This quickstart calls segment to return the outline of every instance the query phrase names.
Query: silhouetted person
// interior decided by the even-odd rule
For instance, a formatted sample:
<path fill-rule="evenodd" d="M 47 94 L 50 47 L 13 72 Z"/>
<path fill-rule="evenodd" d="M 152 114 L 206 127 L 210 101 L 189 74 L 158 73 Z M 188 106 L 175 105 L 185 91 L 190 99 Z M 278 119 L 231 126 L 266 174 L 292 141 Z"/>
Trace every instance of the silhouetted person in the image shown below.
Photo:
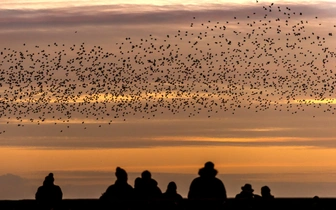
<path fill-rule="evenodd" d="M 146 207 L 148 202 L 149 201 L 145 200 L 145 197 L 142 192 L 142 188 L 141 183 L 142 185 L 142 179 L 139 177 L 137 177 L 134 182 L 134 191 L 135 201 L 134 203 L 137 208 L 134 209 L 142 209 Z"/>
<path fill-rule="evenodd" d="M 261 196 L 257 195 L 254 194 L 254 197 L 256 200 L 255 204 L 259 206 L 259 209 L 274 209 L 274 197 L 275 196 L 271 195 L 271 191 L 269 187 L 267 186 L 263 186 L 261 189 Z"/>
<path fill-rule="evenodd" d="M 140 192 L 145 199 L 156 199 L 161 197 L 162 193 L 160 189 L 156 180 L 152 179 L 151 174 L 150 172 L 146 170 L 147 171 L 142 172 L 141 177 L 141 181 L 139 181 Z"/>
<path fill-rule="evenodd" d="M 151 174 L 150 172 L 146 170 L 147 171 L 142 172 L 141 177 L 142 178 L 136 178 L 135 183 L 135 188 L 136 198 L 139 202 L 138 201 L 139 205 L 142 205 L 142 208 L 154 208 L 155 204 L 157 203 L 158 199 L 160 199 L 162 195 L 162 193 L 160 189 L 156 180 L 152 179 Z"/>
<path fill-rule="evenodd" d="M 63 194 L 60 187 L 56 185 L 54 185 L 54 180 L 53 173 L 49 173 L 49 175 L 45 177 L 45 179 L 42 186 L 39 187 L 36 193 L 35 197 L 37 202 L 40 209 L 54 209 L 60 206 L 62 199 Z"/>
<path fill-rule="evenodd" d="M 137 177 L 134 182 L 134 187 L 135 197 L 140 199 L 141 196 L 142 198 L 142 194 L 141 191 L 142 191 L 141 187 L 142 189 L 141 185 L 142 181 L 140 177 Z"/>
<path fill-rule="evenodd" d="M 264 199 L 274 199 L 274 197 L 275 196 L 271 195 L 271 191 L 269 187 L 267 186 L 263 186 L 261 189 L 261 197 Z"/>
<path fill-rule="evenodd" d="M 209 207 L 210 202 L 211 203 L 215 205 L 211 208 L 219 208 L 224 202 L 227 198 L 226 191 L 224 185 L 220 179 L 216 178 L 218 171 L 214 169 L 214 165 L 211 161 L 204 164 L 204 168 L 199 169 L 199 177 L 195 178 L 191 183 L 188 195 L 188 199 L 193 200 L 192 202 L 196 205 L 194 207 L 203 208 L 201 203 Z M 209 202 L 204 202 L 208 200 Z M 200 201 L 203 200 L 203 202 Z"/>
<path fill-rule="evenodd" d="M 312 200 L 313 201 L 312 204 L 311 204 L 309 209 L 314 210 L 321 210 L 328 209 L 324 207 L 323 202 L 321 202 L 321 200 L 318 196 L 314 196 Z"/>
<path fill-rule="evenodd" d="M 236 202 L 236 206 L 240 208 L 241 209 L 249 209 L 253 208 L 253 201 L 255 197 L 254 193 L 253 195 L 254 190 L 252 188 L 251 184 L 245 184 L 242 188 L 241 186 L 242 191 L 238 194 L 237 194 L 235 198 Z M 259 195 L 258 197 L 260 197 Z"/>
<path fill-rule="evenodd" d="M 180 194 L 177 193 L 177 186 L 175 182 L 170 182 L 167 187 L 167 189 L 165 193 L 163 193 L 162 197 L 164 204 L 165 209 L 178 209 L 182 206 L 183 198 Z"/>
<path fill-rule="evenodd" d="M 127 172 L 123 169 L 117 166 L 115 174 L 117 179 L 114 184 L 108 187 L 105 193 L 104 192 L 100 198 L 101 201 L 103 201 L 103 205 L 109 208 L 127 209 L 130 208 L 131 201 L 134 199 L 134 190 L 132 186 L 131 186 L 127 183 L 128 177 Z"/>
<path fill-rule="evenodd" d="M 254 190 L 252 188 L 251 184 L 245 184 L 242 188 L 241 186 L 242 191 L 238 194 L 237 194 L 235 198 L 238 199 L 253 199 L 254 197 L 254 193 L 253 195 Z"/>

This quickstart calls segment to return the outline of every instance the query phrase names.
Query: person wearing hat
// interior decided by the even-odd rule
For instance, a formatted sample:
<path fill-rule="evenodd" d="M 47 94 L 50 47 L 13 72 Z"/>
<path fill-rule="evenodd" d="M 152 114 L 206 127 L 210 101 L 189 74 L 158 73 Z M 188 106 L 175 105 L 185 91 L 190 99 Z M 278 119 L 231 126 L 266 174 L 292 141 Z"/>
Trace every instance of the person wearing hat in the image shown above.
<path fill-rule="evenodd" d="M 45 177 L 45 179 L 42 186 L 39 187 L 35 195 L 35 198 L 38 204 L 40 210 L 41 209 L 48 209 L 55 208 L 59 206 L 62 199 L 63 194 L 60 187 L 56 185 L 54 185 L 54 177 L 53 173 L 49 173 L 49 175 Z"/>
<path fill-rule="evenodd" d="M 238 194 L 237 194 L 235 198 L 238 199 L 253 199 L 254 197 L 254 193 L 253 195 L 254 190 L 252 188 L 251 184 L 246 184 L 240 188 L 243 190 Z"/>
<path fill-rule="evenodd" d="M 235 200 L 235 206 L 239 209 L 250 209 L 255 207 L 255 203 L 254 201 L 255 195 L 253 194 L 254 190 L 252 188 L 251 184 L 248 184 L 248 183 L 241 187 L 241 191 L 242 190 L 239 194 L 236 195 Z"/>
<path fill-rule="evenodd" d="M 227 198 L 226 191 L 225 187 L 223 183 L 220 179 L 216 178 L 216 176 L 218 172 L 214 167 L 214 163 L 210 162 L 206 162 L 203 168 L 199 169 L 199 177 L 195 178 L 192 182 L 190 186 L 188 194 L 188 198 L 189 200 L 200 201 L 200 200 L 207 201 L 212 201 L 212 203 L 217 205 L 222 205 Z"/>
<path fill-rule="evenodd" d="M 130 201 L 134 199 L 134 191 L 132 186 L 131 186 L 127 183 L 128 179 L 128 177 L 127 172 L 123 169 L 117 166 L 116 170 L 115 175 L 117 179 L 114 184 L 108 187 L 105 193 L 104 192 L 100 198 L 100 199 L 103 203 L 104 206 L 108 207 L 112 207 L 120 209 L 126 209 L 129 207 Z"/>

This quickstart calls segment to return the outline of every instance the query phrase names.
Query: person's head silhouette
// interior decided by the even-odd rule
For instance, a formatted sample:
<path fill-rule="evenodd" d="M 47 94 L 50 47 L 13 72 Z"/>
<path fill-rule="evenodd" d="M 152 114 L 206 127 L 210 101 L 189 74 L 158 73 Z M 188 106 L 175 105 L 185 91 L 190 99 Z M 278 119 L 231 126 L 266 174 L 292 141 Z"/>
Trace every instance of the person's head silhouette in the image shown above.
<path fill-rule="evenodd" d="M 251 184 L 245 184 L 245 185 L 241 187 L 242 191 L 246 192 L 247 193 L 253 193 L 254 191 L 252 188 Z"/>
<path fill-rule="evenodd" d="M 127 172 L 123 169 L 119 167 L 117 167 L 116 170 L 115 174 L 117 178 L 117 180 L 125 182 L 127 182 L 128 178 Z"/>
<path fill-rule="evenodd" d="M 172 182 L 169 183 L 167 187 L 167 192 L 176 193 L 177 189 L 177 187 L 176 183 L 172 181 Z"/>
<path fill-rule="evenodd" d="M 45 185 L 49 185 L 47 186 L 52 185 L 54 184 L 54 180 L 53 173 L 49 173 L 49 175 L 45 177 L 45 179 L 43 183 Z"/>
<path fill-rule="evenodd" d="M 217 175 L 218 171 L 215 169 L 214 168 L 214 163 L 213 163 L 209 161 L 205 163 L 203 168 L 200 169 L 198 174 L 202 177 L 215 177 Z"/>
<path fill-rule="evenodd" d="M 137 177 L 134 182 L 134 188 L 136 188 L 137 189 L 141 187 L 141 182 L 142 184 L 141 180 L 142 181 L 140 177 Z"/>
<path fill-rule="evenodd" d="M 151 178 L 151 173 L 147 170 L 146 170 L 142 172 L 141 177 L 143 180 L 150 180 Z"/>
<path fill-rule="evenodd" d="M 269 196 L 271 191 L 269 187 L 267 186 L 263 186 L 261 189 L 261 194 L 264 198 L 264 196 Z"/>

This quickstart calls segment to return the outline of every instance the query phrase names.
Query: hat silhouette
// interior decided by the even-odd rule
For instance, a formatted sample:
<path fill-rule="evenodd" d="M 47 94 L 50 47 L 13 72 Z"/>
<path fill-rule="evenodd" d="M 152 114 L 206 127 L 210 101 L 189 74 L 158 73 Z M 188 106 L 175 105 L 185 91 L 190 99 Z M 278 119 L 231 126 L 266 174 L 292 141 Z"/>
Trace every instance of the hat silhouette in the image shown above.
<path fill-rule="evenodd" d="M 218 171 L 214 168 L 214 163 L 210 161 L 209 161 L 205 163 L 203 168 L 199 169 L 199 173 L 197 173 L 201 176 L 213 177 L 217 175 Z"/>
<path fill-rule="evenodd" d="M 254 190 L 252 188 L 251 184 L 246 184 L 240 188 L 243 189 L 241 190 L 253 192 Z"/>

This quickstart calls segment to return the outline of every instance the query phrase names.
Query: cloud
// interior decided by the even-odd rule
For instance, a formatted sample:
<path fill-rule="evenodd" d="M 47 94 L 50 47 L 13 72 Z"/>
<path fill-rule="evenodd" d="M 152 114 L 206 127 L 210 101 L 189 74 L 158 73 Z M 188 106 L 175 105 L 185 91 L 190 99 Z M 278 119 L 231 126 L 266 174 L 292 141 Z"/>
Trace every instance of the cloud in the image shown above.
<path fill-rule="evenodd" d="M 241 110 L 234 115 L 225 112 L 220 115 L 204 119 L 204 115 L 192 118 L 186 118 L 182 116 L 175 116 L 167 115 L 148 120 L 134 118 L 123 121 L 115 120 L 109 125 L 107 121 L 88 122 L 83 119 L 78 119 L 70 123 L 55 122 L 37 124 L 33 123 L 12 122 L 6 125 L 6 119 L 3 119 L 1 126 L 6 132 L 0 135 L 0 145 L 4 147 L 19 147 L 53 149 L 77 149 L 118 148 L 148 148 L 192 146 L 190 147 L 213 146 L 262 147 L 269 146 L 323 148 L 335 148 L 334 124 L 336 123 L 332 115 L 314 118 L 309 111 L 298 114 L 295 116 L 290 113 L 284 113 L 276 111 L 260 113 L 249 112 L 245 110 Z"/>
<path fill-rule="evenodd" d="M 46 136 L 47 137 L 35 138 L 11 138 L 1 139 L 0 147 L 23 147 L 27 148 L 55 150 L 60 149 L 80 150 L 81 149 L 104 149 L 111 148 L 115 149 L 120 148 L 149 148 L 172 147 L 225 147 L 229 146 L 244 147 L 292 147 L 315 148 L 328 148 L 332 149 L 336 148 L 336 138 L 324 139 L 311 138 L 309 139 L 303 139 L 295 137 L 291 138 L 272 137 L 266 138 L 215 138 L 217 139 L 204 137 L 203 138 L 195 137 L 181 136 L 179 141 L 179 136 L 172 139 L 168 137 L 160 137 L 159 140 L 147 138 L 141 139 L 142 138 L 135 139 L 135 137 L 130 139 L 124 138 L 90 138 L 58 138 Z"/>
<path fill-rule="evenodd" d="M 231 5 L 213 4 L 194 6 L 183 6 L 179 5 L 161 6 L 139 5 L 113 5 L 95 6 L 75 7 L 52 9 L 26 10 L 6 10 L 2 9 L 0 13 L 0 26 L 4 29 L 14 28 L 21 29 L 23 28 L 30 29 L 42 27 L 45 28 L 71 27 L 87 26 L 99 26 L 108 25 L 140 27 L 147 25 L 158 25 L 162 24 L 169 25 L 182 25 L 183 23 L 188 25 L 192 22 L 207 21 L 206 17 L 213 20 L 233 20 L 233 17 L 236 16 L 243 21 L 249 21 L 262 18 L 265 13 L 271 16 L 277 11 L 277 6 L 280 6 L 285 11 L 289 12 L 285 7 L 290 7 L 292 12 L 296 12 L 296 15 L 292 14 L 292 18 L 297 19 L 307 18 L 310 19 L 318 15 L 321 19 L 334 17 L 334 5 L 327 2 L 318 4 L 290 4 L 277 4 L 273 6 L 273 13 L 264 10 L 261 5 Z M 251 19 L 245 18 L 248 14 Z M 298 15 L 303 11 L 303 16 Z M 197 17 L 194 21 L 192 17 Z M 258 14 L 253 15 L 254 11 Z"/>

